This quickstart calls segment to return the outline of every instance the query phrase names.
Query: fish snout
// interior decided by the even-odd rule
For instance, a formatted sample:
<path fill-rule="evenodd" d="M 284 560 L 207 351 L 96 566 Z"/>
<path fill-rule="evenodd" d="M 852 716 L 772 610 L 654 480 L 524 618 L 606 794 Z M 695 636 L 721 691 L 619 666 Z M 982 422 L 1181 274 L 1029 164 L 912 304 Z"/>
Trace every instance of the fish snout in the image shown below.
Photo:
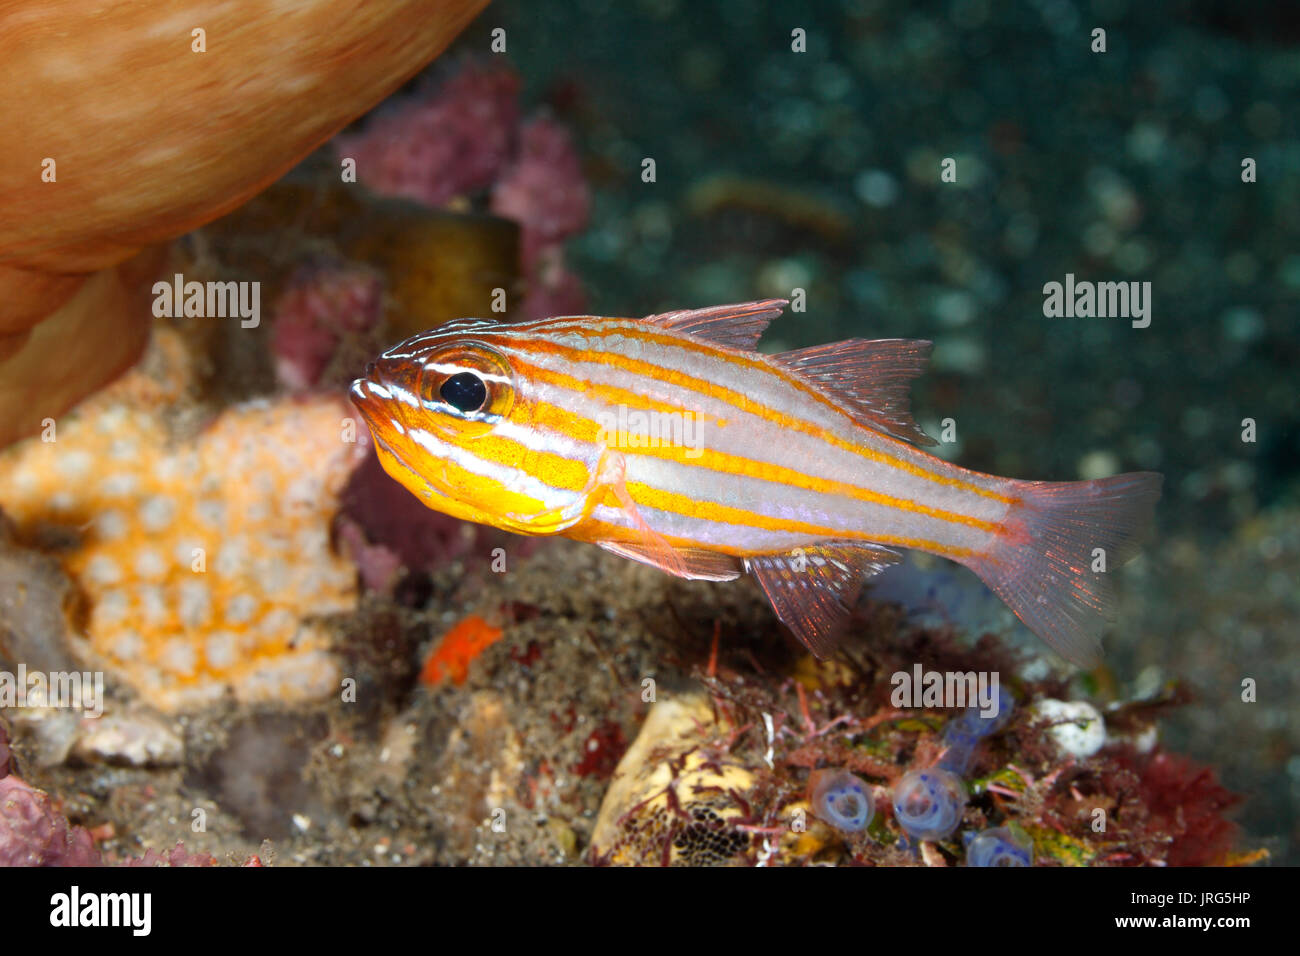
<path fill-rule="evenodd" d="M 365 377 L 353 380 L 349 390 L 349 399 L 368 421 L 373 421 L 382 414 L 382 404 L 387 395 L 379 390 L 371 378 Z M 373 369 L 373 364 L 369 367 Z"/>

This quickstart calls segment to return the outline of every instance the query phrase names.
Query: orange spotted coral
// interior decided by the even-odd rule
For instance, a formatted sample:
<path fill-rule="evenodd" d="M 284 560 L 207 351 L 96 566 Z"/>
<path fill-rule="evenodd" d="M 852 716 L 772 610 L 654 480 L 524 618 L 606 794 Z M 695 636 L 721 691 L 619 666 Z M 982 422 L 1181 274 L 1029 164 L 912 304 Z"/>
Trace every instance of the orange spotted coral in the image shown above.
<path fill-rule="evenodd" d="M 86 601 L 80 627 L 74 627 L 74 645 L 92 666 L 101 666 L 128 682 L 153 705 L 169 710 L 195 706 L 230 693 L 242 701 L 303 699 L 337 688 L 338 672 L 322 616 L 355 608 L 357 593 L 354 567 L 330 549 L 329 528 L 342 486 L 364 450 L 353 440 L 354 426 L 341 401 L 333 396 L 253 402 L 228 408 L 196 436 L 173 438 L 162 411 L 185 388 L 184 350 L 174 332 L 160 329 L 149 357 L 154 373 L 138 369 L 37 436 L 0 452 L 0 506 L 16 523 L 19 536 L 31 543 L 63 542 L 56 552 Z"/>

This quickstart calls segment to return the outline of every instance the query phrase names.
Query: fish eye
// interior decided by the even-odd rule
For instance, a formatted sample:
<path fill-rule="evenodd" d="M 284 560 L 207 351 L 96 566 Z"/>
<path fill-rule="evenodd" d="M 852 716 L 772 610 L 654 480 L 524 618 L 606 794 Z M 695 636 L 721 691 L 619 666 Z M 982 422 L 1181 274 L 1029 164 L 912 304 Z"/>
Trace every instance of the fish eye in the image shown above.
<path fill-rule="evenodd" d="M 482 408 L 488 397 L 487 387 L 482 378 L 475 373 L 466 371 L 451 376 L 444 381 L 439 390 L 440 397 L 449 405 L 463 413 L 472 413 Z"/>
<path fill-rule="evenodd" d="M 509 362 L 499 351 L 484 343 L 473 341 L 458 341 L 431 351 L 420 359 L 421 365 L 415 389 L 424 408 L 435 416 L 428 420 L 440 428 L 451 428 L 459 437 L 472 437 L 489 432 L 510 412 L 515 400 L 515 378 Z"/>

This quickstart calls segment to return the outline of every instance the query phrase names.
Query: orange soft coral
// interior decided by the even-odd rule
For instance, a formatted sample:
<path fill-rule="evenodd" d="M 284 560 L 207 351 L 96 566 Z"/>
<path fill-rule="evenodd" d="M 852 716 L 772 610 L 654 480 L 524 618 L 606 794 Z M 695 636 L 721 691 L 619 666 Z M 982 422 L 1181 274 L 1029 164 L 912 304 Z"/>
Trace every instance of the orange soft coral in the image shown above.
<path fill-rule="evenodd" d="M 293 699 L 318 695 L 337 687 L 338 673 L 320 617 L 354 608 L 357 594 L 354 567 L 330 549 L 329 528 L 343 483 L 363 452 L 351 438 L 348 413 L 337 397 L 253 402 L 228 409 L 192 439 L 172 441 L 158 406 L 175 399 L 186 383 L 176 334 L 163 329 L 151 364 L 168 366 L 161 379 L 138 369 L 67 417 L 48 436 L 30 438 L 0 453 L 0 505 L 29 542 L 63 541 L 62 563 L 85 597 L 84 629 L 76 644 L 88 661 L 118 674 L 154 705 L 168 710 L 192 706 L 229 693 L 242 700 Z"/>

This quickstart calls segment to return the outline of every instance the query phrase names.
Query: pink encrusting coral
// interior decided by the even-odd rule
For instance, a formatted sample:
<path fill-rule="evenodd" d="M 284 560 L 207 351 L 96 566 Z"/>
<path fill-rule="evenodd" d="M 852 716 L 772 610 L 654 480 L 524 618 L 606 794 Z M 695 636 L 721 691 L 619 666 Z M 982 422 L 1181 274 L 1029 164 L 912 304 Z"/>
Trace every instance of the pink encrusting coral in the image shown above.
<path fill-rule="evenodd" d="M 71 826 L 46 793 L 29 785 L 12 771 L 12 758 L 4 725 L 0 723 L 0 867 L 25 866 L 91 866 L 100 863 L 100 855 L 89 832 L 83 828 Z"/>
<path fill-rule="evenodd" d="M 530 120 L 521 130 L 518 154 L 497 182 L 492 194 L 491 211 L 519 223 L 522 230 L 522 263 L 530 275 L 544 252 L 579 232 L 586 226 L 590 209 L 589 191 L 583 177 L 580 159 L 568 131 L 552 119 L 541 117 Z"/>
<path fill-rule="evenodd" d="M 485 67 L 469 60 L 436 91 L 379 116 L 361 133 L 336 138 L 333 146 L 338 157 L 356 159 L 358 181 L 380 195 L 407 198 L 436 208 L 487 191 L 487 208 L 496 215 L 517 222 L 520 228 L 520 267 L 526 283 L 525 298 L 513 312 L 523 319 L 582 311 L 586 303 L 579 279 L 565 268 L 562 243 L 586 227 L 590 210 L 590 194 L 577 150 L 567 129 L 553 118 L 536 115 L 520 126 L 517 98 L 520 84 L 517 74 L 505 67 Z"/>
<path fill-rule="evenodd" d="M 517 97 L 520 85 L 518 74 L 506 67 L 487 67 L 469 60 L 432 95 L 410 101 L 376 117 L 362 133 L 337 137 L 333 145 L 339 157 L 356 159 L 358 179 L 379 194 L 411 199 L 432 206 L 441 206 L 454 197 L 490 186 L 512 152 L 519 115 Z"/>
<path fill-rule="evenodd" d="M 355 341 L 369 331 L 377 329 L 383 318 L 383 281 L 377 273 L 360 266 L 342 263 L 317 263 L 300 268 L 275 304 L 272 344 L 277 379 L 290 391 L 302 391 L 322 384 L 322 378 L 340 350 L 341 343 Z M 341 381 L 353 377 L 360 369 L 341 369 Z"/>
<path fill-rule="evenodd" d="M 11 774 L 0 780 L 0 867 L 27 866 L 92 866 L 100 863 L 100 855 L 89 832 L 83 828 L 70 826 L 66 819 L 55 807 L 49 795 L 29 785 L 16 775 Z"/>
<path fill-rule="evenodd" d="M 141 857 L 124 860 L 120 865 L 133 868 L 144 867 L 210 867 L 219 865 L 217 859 L 210 854 L 199 852 L 192 852 L 185 849 L 183 843 L 179 842 L 174 846 L 165 850 L 150 848 Z M 242 865 L 249 866 L 261 865 L 253 862 L 255 857 Z"/>

